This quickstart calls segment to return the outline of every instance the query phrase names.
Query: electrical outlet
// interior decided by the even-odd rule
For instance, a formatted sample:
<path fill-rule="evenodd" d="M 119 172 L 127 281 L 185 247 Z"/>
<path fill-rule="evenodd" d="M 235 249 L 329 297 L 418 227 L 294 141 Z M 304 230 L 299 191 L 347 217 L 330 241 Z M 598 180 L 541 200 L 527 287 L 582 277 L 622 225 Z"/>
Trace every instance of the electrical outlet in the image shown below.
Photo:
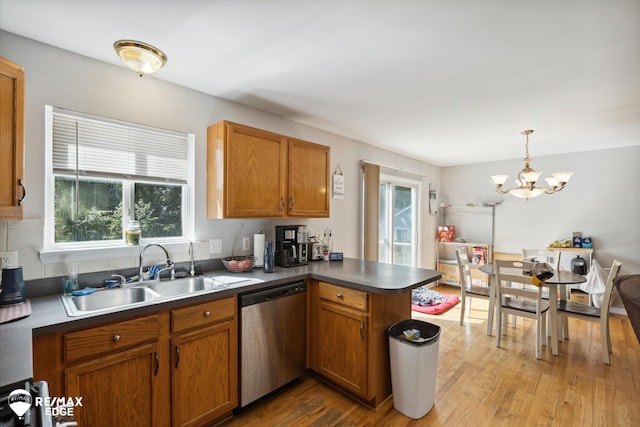
<path fill-rule="evenodd" d="M 18 252 L 16 251 L 10 251 L 8 252 L 0 252 L 0 268 L 8 267 L 12 266 L 17 267 L 18 265 Z"/>
<path fill-rule="evenodd" d="M 222 240 L 220 239 L 211 239 L 210 242 L 210 254 L 220 254 L 222 251 Z"/>
<path fill-rule="evenodd" d="M 249 250 L 250 248 L 250 239 L 247 237 L 243 237 L 243 241 L 242 239 L 243 245 L 243 250 Z"/>

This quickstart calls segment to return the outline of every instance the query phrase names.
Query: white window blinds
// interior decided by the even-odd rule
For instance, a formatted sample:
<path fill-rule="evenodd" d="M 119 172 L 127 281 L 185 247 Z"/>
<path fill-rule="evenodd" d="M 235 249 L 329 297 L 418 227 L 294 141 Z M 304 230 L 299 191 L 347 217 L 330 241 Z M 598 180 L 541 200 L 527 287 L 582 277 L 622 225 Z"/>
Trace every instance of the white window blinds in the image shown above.
<path fill-rule="evenodd" d="M 188 135 L 129 123 L 94 117 L 82 114 L 54 108 L 52 124 L 53 144 L 53 170 L 55 174 L 86 176 L 184 184 L 188 182 Z"/>

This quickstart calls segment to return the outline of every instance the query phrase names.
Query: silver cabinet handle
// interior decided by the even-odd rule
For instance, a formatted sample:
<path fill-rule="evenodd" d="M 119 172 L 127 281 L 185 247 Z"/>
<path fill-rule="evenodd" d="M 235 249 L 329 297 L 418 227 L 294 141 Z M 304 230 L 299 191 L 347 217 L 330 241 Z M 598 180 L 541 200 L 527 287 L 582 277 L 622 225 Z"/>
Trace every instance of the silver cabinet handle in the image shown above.
<path fill-rule="evenodd" d="M 155 352 L 154 353 L 155 361 L 155 365 L 154 376 L 157 376 L 159 371 L 159 355 L 157 351 Z"/>
<path fill-rule="evenodd" d="M 361 322 L 360 329 L 361 342 L 365 340 L 364 333 L 364 329 L 365 325 L 364 322 Z"/>
<path fill-rule="evenodd" d="M 175 368 L 177 369 L 179 365 L 180 355 L 179 347 L 177 344 L 175 347 L 176 357 Z"/>
<path fill-rule="evenodd" d="M 293 210 L 294 206 L 294 201 L 292 196 L 290 196 L 290 208 L 288 209 Z"/>
<path fill-rule="evenodd" d="M 112 341 L 114 342 L 118 342 L 120 340 L 121 336 L 119 335 L 115 335 L 112 337 Z"/>
<path fill-rule="evenodd" d="M 338 299 L 342 299 L 344 298 L 342 293 L 337 293 L 337 297 Z"/>
<path fill-rule="evenodd" d="M 211 313 L 210 311 L 206 311 L 203 313 L 205 318 L 206 316 L 207 318 L 210 317 Z"/>

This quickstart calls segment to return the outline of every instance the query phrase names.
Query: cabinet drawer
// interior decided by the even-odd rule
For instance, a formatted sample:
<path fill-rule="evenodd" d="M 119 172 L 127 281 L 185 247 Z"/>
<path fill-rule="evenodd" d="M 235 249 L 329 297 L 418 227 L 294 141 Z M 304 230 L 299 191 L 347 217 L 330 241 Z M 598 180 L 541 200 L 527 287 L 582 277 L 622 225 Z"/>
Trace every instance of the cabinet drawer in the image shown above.
<path fill-rule="evenodd" d="M 160 316 L 156 314 L 136 319 L 116 323 L 86 330 L 65 334 L 64 338 L 65 358 L 66 362 L 73 362 L 91 357 L 120 351 L 147 342 L 157 340 L 160 334 L 161 328 Z"/>
<path fill-rule="evenodd" d="M 366 312 L 368 309 L 368 293 L 361 291 L 342 287 L 322 282 L 319 282 L 319 295 L 321 299 L 330 301 Z"/>
<path fill-rule="evenodd" d="M 198 327 L 207 326 L 221 321 L 234 319 L 236 312 L 236 299 L 234 297 L 224 299 L 205 303 L 180 309 L 173 310 L 171 313 L 171 318 L 172 332 L 177 332 Z"/>

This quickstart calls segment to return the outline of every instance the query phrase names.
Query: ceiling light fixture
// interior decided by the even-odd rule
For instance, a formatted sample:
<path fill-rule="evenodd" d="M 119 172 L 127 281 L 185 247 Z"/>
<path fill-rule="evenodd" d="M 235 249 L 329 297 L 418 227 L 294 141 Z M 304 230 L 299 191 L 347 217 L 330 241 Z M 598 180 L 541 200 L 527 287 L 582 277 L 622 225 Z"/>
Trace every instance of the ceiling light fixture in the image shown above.
<path fill-rule="evenodd" d="M 517 187 L 505 190 L 503 189 L 503 185 L 509 177 L 508 175 L 497 175 L 491 176 L 497 192 L 504 194 L 508 193 L 519 198 L 523 198 L 527 200 L 530 198 L 536 197 L 544 193 L 551 194 L 563 189 L 573 174 L 573 172 L 565 172 L 553 173 L 551 177 L 545 178 L 548 185 L 547 187 L 536 187 L 536 182 L 543 172 L 537 172 L 530 166 L 531 160 L 529 157 L 528 139 L 530 134 L 535 130 L 525 130 L 520 133 L 526 136 L 525 144 L 526 154 L 524 161 L 524 168 L 519 171 L 515 180 Z"/>
<path fill-rule="evenodd" d="M 167 62 L 167 56 L 160 50 L 146 43 L 130 40 L 119 40 L 114 43 L 114 48 L 126 65 L 138 73 L 141 77 L 146 74 L 150 74 L 156 72 Z"/>

